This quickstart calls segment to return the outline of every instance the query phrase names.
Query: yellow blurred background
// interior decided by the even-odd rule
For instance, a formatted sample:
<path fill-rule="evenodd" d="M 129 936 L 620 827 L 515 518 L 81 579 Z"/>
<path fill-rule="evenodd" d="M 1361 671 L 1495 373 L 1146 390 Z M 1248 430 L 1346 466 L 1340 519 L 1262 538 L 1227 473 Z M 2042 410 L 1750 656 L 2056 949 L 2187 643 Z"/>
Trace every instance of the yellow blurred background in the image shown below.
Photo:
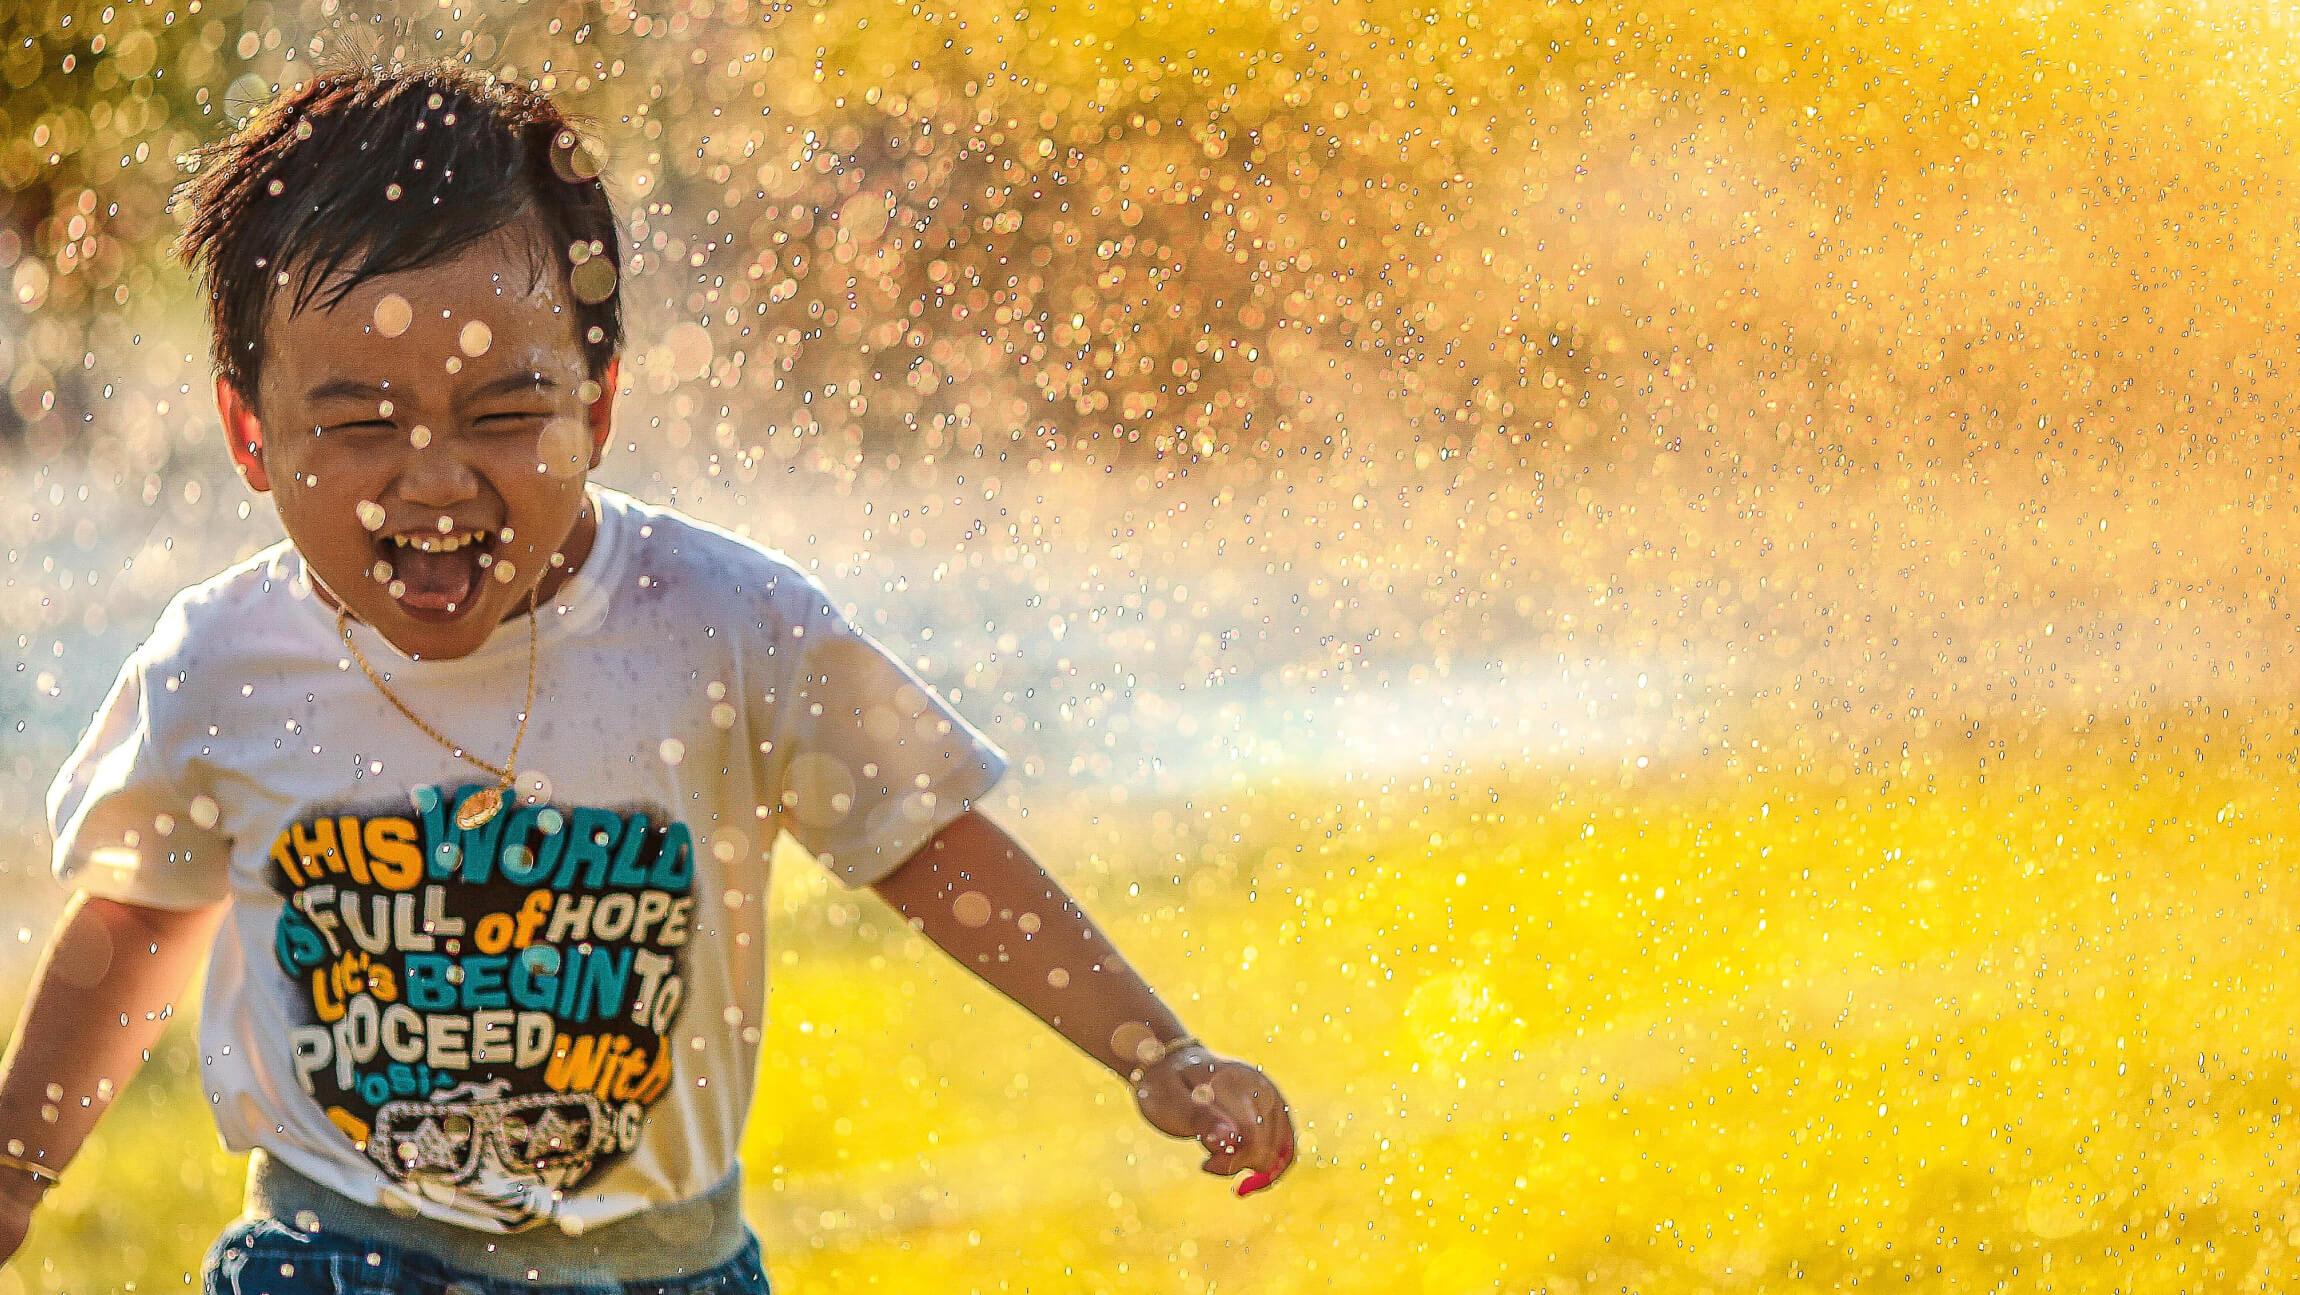
<path fill-rule="evenodd" d="M 2300 335 L 2275 300 L 2294 256 L 2294 17 L 2280 6 L 2014 3 L 944 3 L 47 4 L 0 16 L 0 496 L 0 971 L 12 1000 L 56 908 L 39 797 L 118 664 L 170 592 L 278 536 L 218 453 L 197 303 L 162 252 L 174 158 L 331 49 L 441 51 L 551 84 L 589 115 L 634 244 L 622 446 L 601 476 L 796 553 L 1017 759 L 990 809 L 1063 878 L 1206 1041 L 1265 1065 L 1293 1101 L 1304 1160 L 1276 1189 L 1241 1202 L 1133 1116 L 1122 1089 L 798 856 L 777 862 L 770 1058 L 746 1148 L 751 1207 L 779 1290 L 2269 1291 L 2292 1285 L 2300 1222 L 2282 1124 L 2293 1112 L 2295 721 L 2286 378 Z M 181 1026 L 50 1203 L 0 1293 L 178 1289 L 237 1205 L 239 1166 L 216 1149 Z"/>

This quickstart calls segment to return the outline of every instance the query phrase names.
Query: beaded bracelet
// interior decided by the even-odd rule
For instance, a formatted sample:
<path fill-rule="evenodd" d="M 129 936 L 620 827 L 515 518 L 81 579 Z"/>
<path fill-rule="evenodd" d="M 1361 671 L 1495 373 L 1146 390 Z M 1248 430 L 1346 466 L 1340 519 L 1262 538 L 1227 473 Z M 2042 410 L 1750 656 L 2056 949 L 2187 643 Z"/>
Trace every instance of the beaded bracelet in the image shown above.
<path fill-rule="evenodd" d="M 60 1174 L 49 1166 L 16 1156 L 0 1153 L 0 1167 L 20 1171 L 45 1187 L 60 1183 Z"/>
<path fill-rule="evenodd" d="M 1176 1053 L 1195 1047 L 1203 1047 L 1193 1035 L 1183 1034 L 1160 1045 L 1155 1055 L 1145 1060 L 1129 1073 L 1129 1082 L 1138 1084 L 1151 1067 L 1161 1064 Z"/>

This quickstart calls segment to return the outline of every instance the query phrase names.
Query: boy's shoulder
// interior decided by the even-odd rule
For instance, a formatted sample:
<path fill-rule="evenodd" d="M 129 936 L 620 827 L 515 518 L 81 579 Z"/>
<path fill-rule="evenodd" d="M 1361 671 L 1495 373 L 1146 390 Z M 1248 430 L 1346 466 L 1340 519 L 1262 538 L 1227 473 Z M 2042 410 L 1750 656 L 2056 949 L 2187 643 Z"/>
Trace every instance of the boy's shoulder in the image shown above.
<path fill-rule="evenodd" d="M 283 539 L 197 582 L 179 589 L 163 607 L 144 653 L 149 656 L 180 655 L 218 629 L 229 628 L 238 636 L 260 640 L 301 577 L 301 565 L 291 543 Z"/>
<path fill-rule="evenodd" d="M 707 577 L 705 585 L 714 597 L 787 594 L 803 596 L 819 591 L 819 585 L 791 556 L 764 543 L 702 519 L 674 506 L 647 503 L 619 490 L 594 485 L 593 493 L 600 506 L 602 534 L 613 536 L 629 555 L 615 565 L 631 565 L 643 588 L 661 588 L 669 579 L 683 575 Z"/>

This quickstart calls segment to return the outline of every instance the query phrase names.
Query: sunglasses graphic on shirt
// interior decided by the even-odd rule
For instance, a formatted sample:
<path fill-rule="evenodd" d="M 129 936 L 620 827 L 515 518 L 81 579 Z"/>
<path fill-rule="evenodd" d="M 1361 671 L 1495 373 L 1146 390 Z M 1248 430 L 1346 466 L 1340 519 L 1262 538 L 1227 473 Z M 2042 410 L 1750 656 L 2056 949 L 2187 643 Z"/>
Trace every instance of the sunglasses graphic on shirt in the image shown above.
<path fill-rule="evenodd" d="M 612 1119 L 602 1102 L 589 1093 L 540 1093 L 475 1102 L 392 1101 L 377 1111 L 367 1151 L 397 1180 L 420 1174 L 462 1183 L 480 1174 L 487 1150 L 504 1171 L 547 1176 L 583 1168 L 618 1144 Z"/>

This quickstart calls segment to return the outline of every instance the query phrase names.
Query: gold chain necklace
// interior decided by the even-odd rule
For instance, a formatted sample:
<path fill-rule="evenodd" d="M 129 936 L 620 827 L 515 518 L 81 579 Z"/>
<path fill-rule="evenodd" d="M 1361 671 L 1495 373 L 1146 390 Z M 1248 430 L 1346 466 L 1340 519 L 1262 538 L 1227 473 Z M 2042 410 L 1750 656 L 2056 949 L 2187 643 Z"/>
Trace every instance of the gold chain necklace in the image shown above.
<path fill-rule="evenodd" d="M 410 722 L 457 757 L 500 779 L 500 787 L 482 789 L 469 797 L 455 810 L 456 823 L 464 830 L 475 830 L 493 819 L 517 785 L 516 762 L 534 700 L 539 632 L 535 616 L 540 580 L 527 598 L 530 633 L 527 691 L 511 750 L 505 765 L 500 768 L 477 758 L 430 726 L 391 692 L 357 647 L 350 633 L 348 607 L 338 598 L 337 630 L 364 674 L 384 698 Z"/>

